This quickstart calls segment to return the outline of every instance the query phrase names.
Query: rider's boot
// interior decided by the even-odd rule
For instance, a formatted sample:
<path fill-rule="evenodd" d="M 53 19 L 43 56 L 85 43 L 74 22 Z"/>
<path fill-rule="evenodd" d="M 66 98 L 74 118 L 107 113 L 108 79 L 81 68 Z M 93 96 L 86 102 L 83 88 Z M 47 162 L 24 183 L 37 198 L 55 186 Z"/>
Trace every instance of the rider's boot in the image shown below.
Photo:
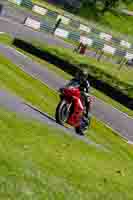
<path fill-rule="evenodd" d="M 76 129 L 76 133 L 79 135 L 84 135 L 84 133 L 88 126 L 88 119 L 84 116 L 83 116 L 80 123 L 80 127 L 79 125 Z"/>
<path fill-rule="evenodd" d="M 81 120 L 80 125 L 80 127 L 76 128 L 76 133 L 80 135 L 84 135 L 84 133 L 90 125 L 91 117 L 91 113 L 87 113 L 89 114 L 84 115 Z"/>
<path fill-rule="evenodd" d="M 75 128 L 76 134 L 83 136 L 84 136 L 84 134 L 83 129 L 82 131 L 80 127 L 77 127 Z"/>

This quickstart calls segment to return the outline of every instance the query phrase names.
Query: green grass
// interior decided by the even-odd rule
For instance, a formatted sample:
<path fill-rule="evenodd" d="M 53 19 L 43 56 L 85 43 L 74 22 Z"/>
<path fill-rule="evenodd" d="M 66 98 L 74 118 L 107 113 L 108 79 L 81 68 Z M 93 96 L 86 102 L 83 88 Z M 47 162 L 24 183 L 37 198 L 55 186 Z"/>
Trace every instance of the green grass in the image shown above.
<path fill-rule="evenodd" d="M 37 48 L 38 48 L 49 53 L 58 57 L 64 61 L 68 62 L 73 65 L 77 66 L 82 63 L 88 70 L 89 74 L 99 80 L 101 80 L 127 95 L 130 97 L 133 97 L 133 89 L 132 91 L 133 82 L 132 78 L 133 74 L 133 69 L 130 68 L 130 69 L 125 66 L 123 66 L 120 70 L 120 66 L 115 64 L 114 65 L 103 61 L 98 61 L 94 58 L 84 56 L 74 53 L 73 52 L 73 51 L 69 49 L 70 50 L 61 47 L 53 46 L 41 43 L 36 40 L 25 39 L 27 40 L 27 41 Z"/>
<path fill-rule="evenodd" d="M 43 84 L 38 80 L 28 75 L 20 69 L 8 59 L 1 54 L 0 55 L 0 61 L 1 59 L 0 66 L 0 88 L 8 90 L 19 96 L 26 101 L 27 101 L 30 103 L 31 103 L 39 108 L 43 111 L 44 111 L 53 116 L 54 116 L 55 110 L 57 105 L 59 101 L 59 98 L 57 92 L 49 88 L 47 85 Z M 54 70 L 55 66 L 52 66 L 52 70 Z M 62 75 L 65 74 L 65 72 L 62 72 Z M 70 75 L 66 75 L 66 77 L 68 76 Z"/>
<path fill-rule="evenodd" d="M 12 44 L 12 40 L 13 40 L 12 36 L 6 33 L 1 33 L 0 36 L 0 43 L 2 43 L 10 45 Z"/>
<path fill-rule="evenodd" d="M 110 104 L 115 107 L 121 111 L 126 113 L 130 116 L 133 116 L 133 111 L 131 110 L 130 110 L 124 106 L 115 101 L 101 92 L 93 88 L 91 91 L 93 95 L 94 95 L 105 102 Z M 38 62 L 43 66 L 48 67 L 48 69 L 49 69 L 55 72 L 60 76 L 63 77 L 63 78 L 68 80 L 72 78 L 72 76 L 67 73 L 63 71 L 57 67 L 41 59 L 26 52 L 22 50 L 18 49 L 20 51 L 30 57 L 34 60 Z M 0 42 L 3 43 L 7 44 L 11 46 L 12 44 L 12 37 L 7 34 L 0 34 Z"/>
<path fill-rule="evenodd" d="M 30 199 L 34 200 L 46 199 L 65 200 L 67 199 L 80 200 L 98 200 L 105 199 L 110 200 L 119 199 L 124 200 L 126 199 L 131 200 L 133 199 L 132 186 L 133 174 L 132 176 L 133 158 L 132 147 L 129 146 L 119 138 L 113 134 L 107 129 L 99 135 L 99 138 L 106 140 L 111 143 L 112 150 L 110 153 L 106 153 L 101 150 L 95 149 L 95 147 L 87 145 L 73 137 L 65 135 L 62 131 L 51 127 L 51 128 L 39 122 L 24 119 L 13 113 L 8 112 L 0 108 L 0 178 L 0 196 L 2 200 L 12 199 L 15 200 L 26 200 Z M 98 129 L 103 127 L 99 125 Z"/>
<path fill-rule="evenodd" d="M 39 81 L 29 76 L 22 71 L 8 59 L 2 55 L 0 53 L 0 61 L 1 59 L 0 66 L 0 86 L 1 88 L 5 88 L 13 92 L 19 96 L 23 98 L 27 101 L 32 103 L 34 105 L 39 106 L 37 107 L 48 113 L 53 115 L 54 111 L 55 111 L 56 105 L 59 99 L 58 95 L 54 90 L 50 89 Z"/>
<path fill-rule="evenodd" d="M 51 71 L 53 71 L 61 77 L 67 80 L 68 80 L 72 79 L 72 75 L 69 74 L 58 67 L 38 57 L 23 50 L 14 46 L 15 45 L 12 45 L 15 49 L 22 53 L 26 55 L 34 61 L 40 64 L 41 64 L 41 66 L 46 68 L 50 70 Z"/>
<path fill-rule="evenodd" d="M 123 200 L 127 199 L 129 200 L 133 198 L 132 189 L 132 178 L 133 158 L 132 147 L 128 145 L 110 129 L 94 118 L 92 121 L 91 128 L 88 132 L 89 136 L 92 140 L 105 146 L 110 152 L 105 152 L 100 149 L 96 149 L 95 146 L 89 146 L 73 137 L 65 135 L 62 131 L 45 125 L 40 122 L 28 120 L 18 116 L 18 114 L 12 113 L 0 108 L 0 196 L 2 200 L 12 199 L 15 200 L 22 199 L 26 200 L 30 199 L 34 200 L 47 199 L 72 199 L 77 200 L 81 199 L 86 200 L 90 199 L 91 200 L 98 199 L 96 200 L 106 199 L 110 200 L 119 199 Z M 1 64 L 0 65 L 0 85 L 2 88 L 6 88 L 38 107 L 42 110 L 48 112 L 49 114 L 53 114 L 58 98 L 56 93 L 43 84 L 27 75 L 19 69 L 12 63 L 2 55 L 0 55 Z"/>
<path fill-rule="evenodd" d="M 38 80 L 33 78 L 25 73 L 21 70 L 8 59 L 2 55 L 0 53 L 0 61 L 1 59 L 0 68 L 0 87 L 8 90 L 16 94 L 21 97 L 25 100 L 41 109 L 41 110 L 46 112 L 51 115 L 54 116 L 55 111 L 59 98 L 57 92 L 51 89 L 47 86 L 43 84 Z M 70 76 L 64 72 L 60 70 L 55 70 L 56 66 L 50 64 L 46 66 L 49 67 L 50 65 L 50 69 L 55 71 L 60 75 L 65 78 L 70 78 Z M 44 61 L 40 61 L 42 65 L 42 62 Z M 94 90 L 92 92 L 94 95 Z"/>
<path fill-rule="evenodd" d="M 133 11 L 133 3 L 128 5 L 128 9 L 131 11 Z"/>
<path fill-rule="evenodd" d="M 15 48 L 18 50 L 24 54 L 25 54 L 29 57 L 31 58 L 36 62 L 40 63 L 42 67 L 47 67 L 48 69 L 53 71 L 57 73 L 58 75 L 66 80 L 70 80 L 72 77 L 71 75 L 66 72 L 62 70 L 56 66 L 47 62 L 46 61 L 39 58 L 18 48 Z M 96 88 L 92 88 L 91 90 L 91 94 L 95 96 L 105 102 L 113 106 L 119 110 L 128 114 L 128 115 L 133 117 L 133 111 L 127 108 L 118 102 L 112 99 L 100 91 L 95 89 Z"/>
<path fill-rule="evenodd" d="M 108 12 L 101 18 L 101 23 L 102 25 L 106 25 L 111 29 L 113 29 L 118 32 L 125 34 L 127 34 L 127 39 L 125 35 L 125 37 L 126 41 L 128 39 L 128 35 L 132 36 L 133 34 L 133 17 L 131 16 L 122 15 L 118 14 L 116 15 L 112 13 Z"/>
<path fill-rule="evenodd" d="M 88 10 L 88 8 L 82 8 L 79 14 L 84 17 L 88 19 L 90 19 L 91 18 L 99 29 L 102 31 L 104 30 L 106 33 L 106 31 L 117 37 L 125 37 L 125 40 L 129 39 L 129 42 L 131 40 L 133 42 L 132 36 L 133 32 L 133 23 L 132 16 L 127 16 L 123 14 L 117 13 L 119 12 L 109 11 L 105 13 L 105 14 L 98 17 L 96 17 L 94 11 L 92 10 Z M 127 38 L 126 36 L 125 34 L 127 34 Z M 91 12 L 91 16 L 90 14 Z M 129 35 L 129 38 L 128 37 Z"/>
<path fill-rule="evenodd" d="M 32 44 L 34 45 L 34 44 L 41 48 L 50 52 L 57 56 L 67 60 L 70 60 L 71 63 L 76 64 L 83 63 L 87 63 L 89 65 L 95 65 L 97 68 L 102 70 L 113 77 L 115 77 L 119 79 L 121 81 L 125 82 L 129 82 L 133 83 L 132 76 L 133 78 L 133 69 L 126 66 L 123 66 L 120 70 L 120 66 L 116 64 L 111 64 L 107 62 L 101 61 L 100 62 L 98 61 L 94 58 L 88 57 L 90 58 L 77 54 L 73 53 L 73 51 L 69 49 L 65 49 L 61 47 L 46 45 L 48 44 L 37 44 L 39 43 L 35 41 L 35 43 L 33 40 Z"/>

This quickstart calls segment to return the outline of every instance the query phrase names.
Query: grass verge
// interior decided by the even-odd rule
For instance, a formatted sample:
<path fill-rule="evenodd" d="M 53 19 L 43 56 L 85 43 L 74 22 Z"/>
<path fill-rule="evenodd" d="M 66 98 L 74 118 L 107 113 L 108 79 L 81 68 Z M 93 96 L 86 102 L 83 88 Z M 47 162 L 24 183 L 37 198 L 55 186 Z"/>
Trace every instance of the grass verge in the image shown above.
<path fill-rule="evenodd" d="M 24 119 L 13 113 L 10 113 L 0 108 L 0 164 L 0 180 L 1 185 L 0 190 L 0 195 L 2 199 L 26 199 L 24 200 L 33 199 L 37 200 L 46 198 L 49 199 L 72 199 L 76 200 L 81 199 L 88 200 L 88 196 L 90 200 L 98 199 L 96 200 L 106 199 L 110 200 L 119 199 L 123 200 L 127 199 L 130 200 L 133 198 L 132 187 L 132 179 L 133 157 L 132 148 L 125 143 L 113 134 L 107 133 L 103 132 L 101 136 L 107 139 L 107 135 L 109 134 L 110 138 L 114 146 L 111 153 L 107 153 L 97 150 L 93 147 L 89 146 L 82 142 L 70 136 L 66 135 L 60 130 L 48 127 L 42 123 Z"/>
<path fill-rule="evenodd" d="M 47 112 L 52 115 L 53 115 L 54 111 L 55 111 L 56 105 L 59 99 L 57 93 L 53 90 L 49 88 L 36 79 L 34 79 L 26 74 L 22 71 L 8 59 L 2 55 L 0 53 L 0 61 L 1 59 L 0 68 L 0 86 L 1 88 L 5 88 L 13 92 L 27 101 L 32 103 L 33 105 L 37 105 L 38 107 L 39 108 L 46 112 Z"/>
<path fill-rule="evenodd" d="M 1 33 L 0 36 L 0 43 L 5 43 L 3 44 L 11 45 L 13 40 L 12 36 L 6 33 Z"/>
<path fill-rule="evenodd" d="M 0 178 L 1 182 L 0 195 L 3 199 L 11 198 L 9 199 L 42 199 L 46 197 L 49 199 L 53 198 L 58 199 L 89 199 L 104 199 L 113 199 L 115 198 L 124 200 L 133 198 L 132 193 L 132 175 L 133 161 L 132 147 L 129 146 L 117 136 L 108 128 L 103 124 L 93 119 L 91 127 L 88 133 L 92 139 L 103 144 L 108 148 L 111 149 L 111 153 L 105 153 L 85 144 L 81 141 L 66 135 L 60 130 L 48 127 L 42 123 L 29 120 L 29 121 L 19 117 L 17 114 L 11 113 L 0 108 L 0 164 Z M 38 81 L 25 74 L 6 58 L 1 55 L 0 58 L 1 62 L 0 67 L 0 83 L 1 87 L 7 88 L 18 95 L 51 114 L 55 109 L 50 106 L 55 105 L 57 99 L 50 89 L 43 85 Z"/>

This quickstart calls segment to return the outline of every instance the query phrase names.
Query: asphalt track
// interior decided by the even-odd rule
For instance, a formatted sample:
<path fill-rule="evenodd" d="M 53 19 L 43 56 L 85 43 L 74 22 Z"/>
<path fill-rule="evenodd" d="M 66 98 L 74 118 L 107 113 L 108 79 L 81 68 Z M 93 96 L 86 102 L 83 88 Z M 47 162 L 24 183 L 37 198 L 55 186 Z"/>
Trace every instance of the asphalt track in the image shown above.
<path fill-rule="evenodd" d="M 60 77 L 52 71 L 48 70 L 48 68 L 44 67 L 37 63 L 32 61 L 33 60 L 27 57 L 27 56 L 15 50 L 14 48 L 6 46 L 1 44 L 0 47 L 0 52 L 10 59 L 22 70 L 33 77 L 38 79 L 43 83 L 47 84 L 48 85 L 53 89 L 57 89 L 65 84 L 65 80 Z M 96 99 L 94 105 L 92 113 L 99 119 L 104 122 L 109 126 L 116 131 L 118 131 L 121 135 L 122 136 L 128 140 L 133 141 L 133 119 L 129 117 L 124 113 L 121 112 L 109 105 L 105 103 L 98 99 Z"/>

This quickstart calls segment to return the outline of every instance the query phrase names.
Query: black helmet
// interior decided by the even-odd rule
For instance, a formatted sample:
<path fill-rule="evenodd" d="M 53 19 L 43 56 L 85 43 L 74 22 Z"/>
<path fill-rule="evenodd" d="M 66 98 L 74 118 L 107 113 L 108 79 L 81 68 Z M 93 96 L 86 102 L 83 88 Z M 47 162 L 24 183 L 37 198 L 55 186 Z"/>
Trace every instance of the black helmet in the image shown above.
<path fill-rule="evenodd" d="M 80 71 L 80 79 L 81 83 L 82 81 L 86 81 L 88 78 L 88 71 L 84 69 Z"/>
<path fill-rule="evenodd" d="M 75 78 L 78 80 L 82 81 L 86 81 L 88 78 L 88 72 L 86 68 L 86 65 L 84 64 L 79 64 L 78 69 L 75 75 Z"/>
<path fill-rule="evenodd" d="M 88 77 L 88 71 L 84 69 L 85 70 L 81 70 L 81 76 L 87 79 Z"/>

